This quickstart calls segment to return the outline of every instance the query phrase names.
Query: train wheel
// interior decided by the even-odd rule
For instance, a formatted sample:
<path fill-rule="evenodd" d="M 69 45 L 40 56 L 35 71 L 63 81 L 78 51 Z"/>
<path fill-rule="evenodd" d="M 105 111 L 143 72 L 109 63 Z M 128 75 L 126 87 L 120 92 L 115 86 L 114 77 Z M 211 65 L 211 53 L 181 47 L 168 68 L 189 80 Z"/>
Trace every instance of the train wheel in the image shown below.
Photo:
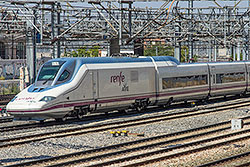
<path fill-rule="evenodd" d="M 87 108 L 81 107 L 83 108 L 79 108 L 77 111 L 76 116 L 80 121 L 84 116 L 84 115 L 88 115 L 89 113 L 89 109 Z"/>
<path fill-rule="evenodd" d="M 146 110 L 147 106 L 146 102 L 145 104 L 144 104 L 141 106 L 137 106 L 136 109 L 137 112 L 141 112 L 145 110 Z"/>
<path fill-rule="evenodd" d="M 54 119 L 58 122 L 62 122 L 66 121 L 66 117 L 62 117 L 64 118 L 56 118 Z"/>
<path fill-rule="evenodd" d="M 141 112 L 146 109 L 150 102 L 149 103 L 149 99 L 137 99 L 135 102 L 134 107 L 137 112 Z"/>
<path fill-rule="evenodd" d="M 128 114 L 128 110 L 124 110 L 126 109 L 122 110 L 118 110 L 119 113 L 124 114 Z"/>
<path fill-rule="evenodd" d="M 246 91 L 244 91 L 241 95 L 241 97 L 246 97 L 247 93 L 246 95 Z"/>
<path fill-rule="evenodd" d="M 44 124 L 44 121 L 46 120 L 40 120 L 40 122 L 39 120 L 40 124 Z"/>
<path fill-rule="evenodd" d="M 84 112 L 80 110 L 78 110 L 77 113 L 77 117 L 80 121 L 83 117 L 84 115 Z"/>
<path fill-rule="evenodd" d="M 142 107 L 138 106 L 137 108 L 136 106 L 136 111 L 139 112 L 143 111 L 142 110 Z"/>

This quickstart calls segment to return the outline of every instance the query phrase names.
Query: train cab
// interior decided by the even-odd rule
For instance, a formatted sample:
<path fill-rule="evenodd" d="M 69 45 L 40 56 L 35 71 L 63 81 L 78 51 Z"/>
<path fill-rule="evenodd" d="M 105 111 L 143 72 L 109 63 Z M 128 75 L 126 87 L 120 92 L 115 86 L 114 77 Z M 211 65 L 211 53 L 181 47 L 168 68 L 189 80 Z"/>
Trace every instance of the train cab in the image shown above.
<path fill-rule="evenodd" d="M 76 61 L 68 59 L 61 59 L 59 60 L 55 59 L 49 61 L 42 66 L 39 71 L 34 83 L 15 96 L 11 101 L 6 107 L 7 111 L 16 118 L 20 118 L 24 120 L 32 119 L 39 120 L 50 118 L 54 118 L 61 117 L 62 113 L 58 113 L 59 108 L 60 105 L 56 107 L 51 107 L 52 103 L 56 103 L 60 100 L 58 98 L 63 91 L 58 91 L 59 89 L 64 90 L 63 88 L 59 88 L 61 87 L 70 82 L 71 82 L 74 74 Z M 51 112 L 50 110 L 54 110 L 56 112 Z"/>
<path fill-rule="evenodd" d="M 70 60 L 65 61 L 61 60 L 53 60 L 55 61 L 50 61 L 44 64 L 41 68 L 36 79 L 31 91 L 38 91 L 45 88 L 54 86 L 62 84 L 69 81 L 72 78 L 76 62 L 75 61 L 75 60 L 70 61 Z"/>

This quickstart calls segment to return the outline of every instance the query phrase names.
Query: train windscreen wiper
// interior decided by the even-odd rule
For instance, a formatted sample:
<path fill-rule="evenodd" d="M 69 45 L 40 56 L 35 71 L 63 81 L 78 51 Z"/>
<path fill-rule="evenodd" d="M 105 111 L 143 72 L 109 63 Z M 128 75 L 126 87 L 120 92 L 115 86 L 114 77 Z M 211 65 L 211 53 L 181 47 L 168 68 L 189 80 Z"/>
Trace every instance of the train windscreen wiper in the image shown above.
<path fill-rule="evenodd" d="M 52 76 L 43 82 L 43 85 L 47 83 L 47 82 L 53 78 L 54 78 L 55 75 L 52 75 Z"/>

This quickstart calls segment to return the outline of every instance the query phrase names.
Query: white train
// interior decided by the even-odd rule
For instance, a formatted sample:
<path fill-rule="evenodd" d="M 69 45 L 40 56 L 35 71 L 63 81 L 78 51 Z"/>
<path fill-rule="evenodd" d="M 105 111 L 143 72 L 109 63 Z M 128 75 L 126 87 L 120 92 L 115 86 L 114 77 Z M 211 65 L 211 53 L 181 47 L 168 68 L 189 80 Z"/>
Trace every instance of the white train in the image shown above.
<path fill-rule="evenodd" d="M 35 83 L 16 95 L 6 107 L 8 113 L 12 114 L 15 118 L 43 120 L 49 118 L 53 118 L 59 120 L 71 116 L 80 118 L 87 113 L 101 112 L 105 112 L 113 110 L 125 110 L 130 108 L 134 108 L 139 110 L 145 108 L 150 105 L 164 105 L 174 101 L 182 101 L 200 99 L 205 99 L 211 96 L 215 96 L 233 94 L 243 94 L 250 90 L 250 62 L 239 62 L 205 63 L 181 64 L 174 58 L 166 56 L 159 56 L 155 57 L 148 57 L 130 58 L 132 57 L 116 58 L 109 57 L 101 58 L 64 58 L 54 59 L 47 62 L 40 69 L 37 77 Z"/>

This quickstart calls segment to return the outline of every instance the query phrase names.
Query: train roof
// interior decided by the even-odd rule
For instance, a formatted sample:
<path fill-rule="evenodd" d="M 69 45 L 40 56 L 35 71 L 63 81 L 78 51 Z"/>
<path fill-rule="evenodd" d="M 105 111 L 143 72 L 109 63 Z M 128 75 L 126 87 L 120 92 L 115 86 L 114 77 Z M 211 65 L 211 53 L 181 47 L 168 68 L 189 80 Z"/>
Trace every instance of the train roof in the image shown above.
<path fill-rule="evenodd" d="M 246 60 L 243 61 L 218 61 L 214 62 L 216 61 L 206 62 L 194 62 L 190 63 L 184 62 L 179 64 L 184 65 L 194 65 L 205 64 L 214 65 L 229 64 L 240 64 L 244 63 L 242 64 L 250 62 Z"/>
<path fill-rule="evenodd" d="M 109 63 L 125 63 L 142 62 L 152 62 L 152 60 L 151 58 L 153 58 L 153 60 L 157 62 L 158 61 L 171 61 L 179 65 L 180 63 L 176 58 L 169 56 L 155 56 L 151 57 L 149 56 L 146 56 L 142 57 L 135 57 L 137 58 L 129 57 L 117 57 L 119 58 L 113 57 L 86 57 L 68 58 L 59 58 L 50 60 L 49 62 L 52 61 L 70 61 L 77 60 L 81 62 L 81 64 L 92 64 Z"/>

